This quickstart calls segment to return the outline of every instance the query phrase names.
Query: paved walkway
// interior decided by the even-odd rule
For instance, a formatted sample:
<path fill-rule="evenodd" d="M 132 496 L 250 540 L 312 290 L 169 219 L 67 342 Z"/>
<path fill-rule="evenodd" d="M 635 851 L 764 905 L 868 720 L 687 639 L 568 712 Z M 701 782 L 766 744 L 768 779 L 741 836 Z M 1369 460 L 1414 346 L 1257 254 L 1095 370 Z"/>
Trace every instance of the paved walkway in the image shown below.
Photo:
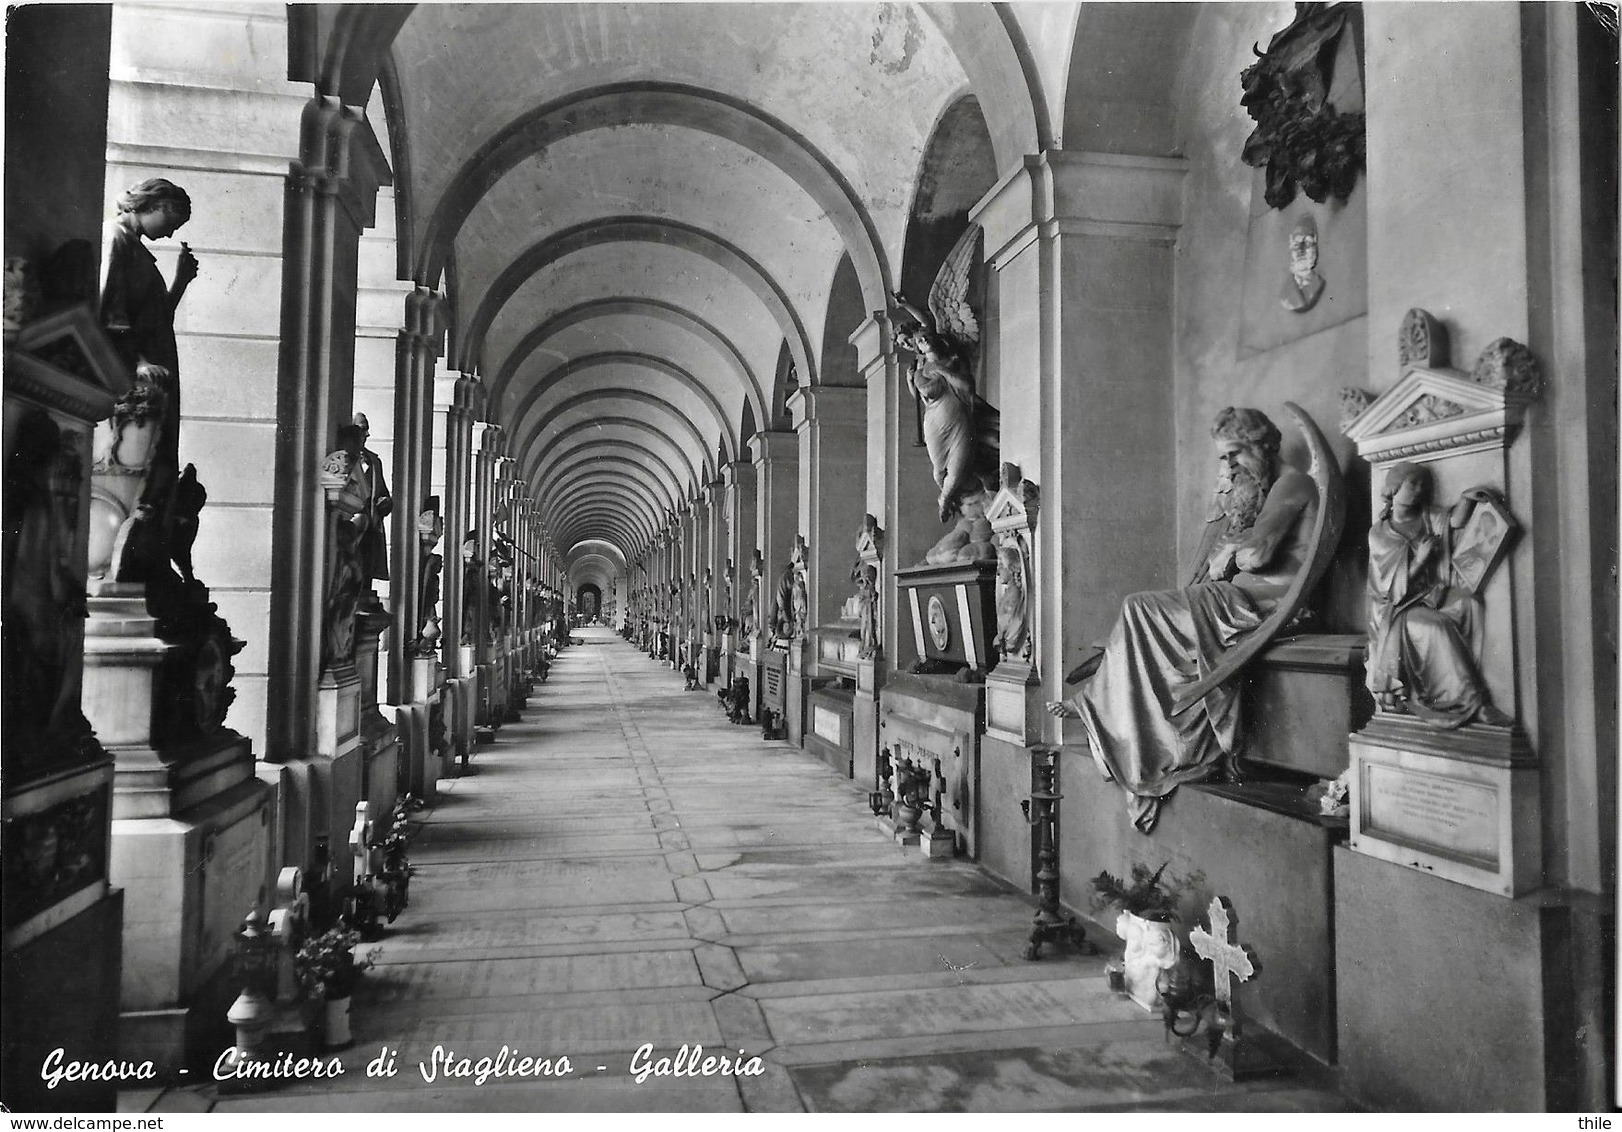
<path fill-rule="evenodd" d="M 1343 1107 L 1337 1098 L 1284 1081 L 1235 1088 L 1164 1043 L 1158 1020 L 1106 988 L 1102 959 L 1064 955 L 1027 963 L 1021 957 L 1031 905 L 970 862 L 926 859 L 880 835 L 857 788 L 810 755 L 726 722 L 713 695 L 683 692 L 681 676 L 600 629 L 559 658 L 522 719 L 476 753 L 470 776 L 445 782 L 413 843 L 412 905 L 390 929 L 354 1006 L 355 1045 L 342 1078 L 211 1100 L 216 1110 L 766 1111 L 1293 1110 Z M 569 1077 L 550 1077 L 424 1078 L 436 1045 L 467 1058 L 495 1057 L 504 1045 L 520 1056 L 569 1059 Z M 710 1055 L 760 1057 L 761 1074 L 635 1078 L 633 1071 L 674 1056 L 684 1044 Z M 363 1069 L 384 1044 L 396 1051 L 397 1076 L 369 1079 Z"/>

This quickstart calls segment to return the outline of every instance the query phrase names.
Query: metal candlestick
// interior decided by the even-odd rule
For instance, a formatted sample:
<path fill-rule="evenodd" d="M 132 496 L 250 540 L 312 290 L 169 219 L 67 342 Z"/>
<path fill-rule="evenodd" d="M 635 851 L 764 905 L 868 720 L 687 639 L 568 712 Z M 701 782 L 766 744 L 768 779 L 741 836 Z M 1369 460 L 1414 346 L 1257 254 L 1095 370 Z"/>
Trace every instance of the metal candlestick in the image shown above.
<path fill-rule="evenodd" d="M 1034 918 L 1024 959 L 1038 960 L 1042 945 L 1047 942 L 1070 942 L 1082 954 L 1096 954 L 1096 947 L 1087 941 L 1085 931 L 1074 916 L 1061 913 L 1058 890 L 1059 875 L 1056 846 L 1056 828 L 1058 804 L 1062 797 L 1057 788 L 1057 748 L 1032 747 L 1032 791 L 1030 799 L 1021 803 L 1027 822 L 1035 828 L 1037 835 L 1037 864 L 1038 909 Z"/>

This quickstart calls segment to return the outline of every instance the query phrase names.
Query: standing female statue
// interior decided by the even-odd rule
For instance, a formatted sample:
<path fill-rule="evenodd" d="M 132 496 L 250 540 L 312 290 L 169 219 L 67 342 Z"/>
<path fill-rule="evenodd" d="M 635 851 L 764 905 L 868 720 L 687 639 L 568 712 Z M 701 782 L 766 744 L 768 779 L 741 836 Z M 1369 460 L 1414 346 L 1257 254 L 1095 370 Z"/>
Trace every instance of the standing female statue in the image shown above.
<path fill-rule="evenodd" d="M 1383 711 L 1413 714 L 1434 727 L 1457 728 L 1474 720 L 1501 727 L 1513 721 L 1493 706 L 1478 667 L 1480 644 L 1479 611 L 1474 596 L 1457 583 L 1453 568 L 1454 543 L 1477 504 L 1492 498 L 1484 489 L 1468 490 L 1454 508 L 1428 507 L 1432 486 L 1431 472 L 1422 465 L 1404 462 L 1389 468 L 1381 493 L 1386 505 L 1369 533 L 1369 638 L 1365 683 Z"/>
<path fill-rule="evenodd" d="M 166 179 L 155 178 L 134 185 L 116 200 L 117 218 L 109 227 L 102 263 L 101 320 L 139 386 L 155 386 L 163 395 L 161 428 L 142 498 L 161 512 L 178 475 L 178 438 L 180 419 L 180 396 L 174 314 L 189 284 L 197 276 L 198 264 L 187 245 L 182 243 L 173 285 L 166 284 L 153 255 L 142 241 L 168 238 L 189 220 L 192 205 L 185 191 Z"/>

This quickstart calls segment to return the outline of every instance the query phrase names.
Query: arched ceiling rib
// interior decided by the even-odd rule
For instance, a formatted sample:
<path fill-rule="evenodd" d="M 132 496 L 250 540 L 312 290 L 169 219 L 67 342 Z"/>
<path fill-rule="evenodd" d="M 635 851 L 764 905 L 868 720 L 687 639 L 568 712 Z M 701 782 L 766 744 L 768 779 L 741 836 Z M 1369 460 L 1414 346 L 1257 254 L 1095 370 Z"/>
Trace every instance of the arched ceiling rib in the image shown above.
<path fill-rule="evenodd" d="M 698 416 L 708 414 L 716 435 L 732 460 L 741 446 L 723 408 L 709 388 L 684 369 L 653 355 L 617 350 L 574 358 L 535 381 L 521 399 L 509 408 L 505 419 L 512 421 L 515 435 L 524 436 L 526 421 L 532 409 L 539 408 L 545 418 L 562 411 L 572 398 L 558 402 L 546 397 L 555 390 L 566 389 L 572 396 L 577 388 L 609 394 L 612 389 L 631 390 L 636 382 L 643 386 L 634 390 L 639 396 L 656 397 L 666 406 L 689 400 L 698 402 Z M 672 397 L 668 387 L 672 385 L 685 397 Z"/>
<path fill-rule="evenodd" d="M 770 315 L 789 346 L 801 373 L 809 378 L 817 372 L 812 362 L 812 347 L 801 320 L 780 285 L 742 250 L 709 232 L 683 222 L 628 216 L 615 216 L 592 220 L 553 234 L 514 257 L 493 282 L 466 323 L 463 368 L 470 368 L 475 360 L 470 351 L 483 349 L 484 335 L 494 318 L 520 287 L 550 265 L 568 257 L 602 245 L 621 242 L 645 243 L 682 249 L 711 261 L 742 282 Z"/>
<path fill-rule="evenodd" d="M 554 470 L 549 482 L 537 496 L 543 505 L 571 482 L 599 475 L 638 485 L 653 508 L 661 513 L 670 511 L 676 503 L 666 481 L 637 461 L 624 456 L 611 456 L 587 452 L 579 455 L 573 460 L 561 462 Z"/>
<path fill-rule="evenodd" d="M 737 346 L 714 327 L 677 304 L 655 299 L 615 295 L 582 303 L 557 313 L 523 336 L 505 356 L 500 368 L 489 382 L 491 403 L 500 404 L 517 372 L 533 354 L 543 352 L 548 343 L 561 338 L 569 331 L 586 324 L 601 323 L 603 328 L 592 330 L 595 341 L 611 340 L 619 325 L 615 320 L 622 316 L 657 320 L 686 332 L 708 348 L 733 377 L 752 405 L 757 420 L 767 419 L 765 387 L 751 370 Z M 748 437 L 738 436 L 740 446 Z"/>

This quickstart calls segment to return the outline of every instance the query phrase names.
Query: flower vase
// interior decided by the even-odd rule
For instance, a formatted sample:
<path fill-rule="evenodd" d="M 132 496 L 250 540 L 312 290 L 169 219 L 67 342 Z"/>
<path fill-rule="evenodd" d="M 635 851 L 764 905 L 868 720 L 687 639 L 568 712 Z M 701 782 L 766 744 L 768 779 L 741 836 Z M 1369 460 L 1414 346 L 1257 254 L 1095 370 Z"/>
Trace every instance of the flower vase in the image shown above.
<path fill-rule="evenodd" d="M 1163 1003 L 1157 984 L 1161 973 L 1176 966 L 1179 959 L 1179 942 L 1173 925 L 1169 920 L 1144 918 L 1129 912 L 1121 912 L 1116 923 L 1116 934 L 1122 938 L 1126 946 L 1123 962 L 1124 991 L 1131 1000 L 1150 1012 L 1160 1012 Z"/>
<path fill-rule="evenodd" d="M 327 1050 L 338 1050 L 348 1048 L 353 1042 L 350 1024 L 350 1009 L 352 1000 L 350 996 L 346 995 L 340 998 L 327 998 L 324 1003 L 324 1045 Z"/>

